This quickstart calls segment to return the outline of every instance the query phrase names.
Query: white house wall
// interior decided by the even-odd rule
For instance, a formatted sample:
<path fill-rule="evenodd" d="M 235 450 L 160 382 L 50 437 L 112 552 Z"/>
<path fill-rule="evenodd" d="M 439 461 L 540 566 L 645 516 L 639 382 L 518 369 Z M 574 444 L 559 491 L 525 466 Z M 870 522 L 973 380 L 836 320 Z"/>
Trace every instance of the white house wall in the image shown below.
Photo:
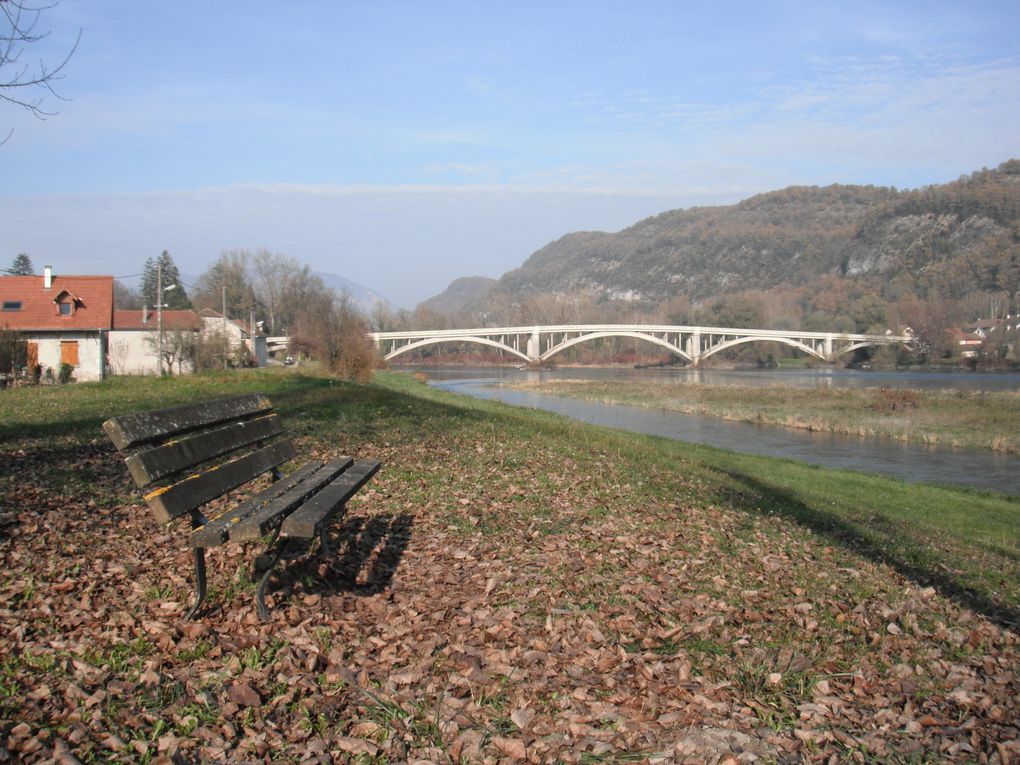
<path fill-rule="evenodd" d="M 109 332 L 109 361 L 111 372 L 116 375 L 157 375 L 159 370 L 158 355 L 153 343 L 155 331 L 127 330 Z M 182 372 L 189 373 L 193 371 L 193 363 L 185 362 L 182 366 Z M 178 366 L 175 361 L 172 372 L 178 374 Z"/>
<path fill-rule="evenodd" d="M 75 341 L 78 345 L 78 365 L 75 366 L 73 376 L 76 381 L 93 381 L 102 379 L 101 368 L 102 355 L 99 334 L 95 332 L 68 332 L 37 334 L 30 331 L 20 332 L 26 341 L 36 344 L 39 364 L 44 375 L 49 368 L 54 376 L 58 376 L 61 365 L 61 341 Z"/>

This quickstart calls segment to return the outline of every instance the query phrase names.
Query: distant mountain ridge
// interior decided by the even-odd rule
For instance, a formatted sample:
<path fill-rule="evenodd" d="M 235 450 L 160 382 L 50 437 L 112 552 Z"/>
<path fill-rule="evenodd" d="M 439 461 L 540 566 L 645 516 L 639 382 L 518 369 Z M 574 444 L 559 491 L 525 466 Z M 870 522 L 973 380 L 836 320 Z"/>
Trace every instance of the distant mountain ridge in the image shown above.
<path fill-rule="evenodd" d="M 498 280 L 488 277 L 474 276 L 455 279 L 443 292 L 422 302 L 418 306 L 444 314 L 453 314 L 470 309 L 477 300 L 496 284 Z"/>
<path fill-rule="evenodd" d="M 803 285 L 826 275 L 896 279 L 918 294 L 951 294 L 960 288 L 1020 290 L 1020 160 L 1009 160 L 993 170 L 982 170 L 950 183 L 909 190 L 869 186 L 793 187 L 761 194 L 732 205 L 667 211 L 615 233 L 572 232 L 536 251 L 520 267 L 505 274 L 493 285 L 476 284 L 475 308 L 494 290 L 516 300 L 543 293 L 565 294 L 583 292 L 607 299 L 657 304 L 681 295 L 698 301 L 748 289 L 764 290 L 786 284 Z"/>
<path fill-rule="evenodd" d="M 371 289 L 344 277 L 333 273 L 316 271 L 312 271 L 312 274 L 320 278 L 327 287 L 347 293 L 358 308 L 367 314 L 371 312 L 377 302 L 388 303 L 387 299 Z"/>

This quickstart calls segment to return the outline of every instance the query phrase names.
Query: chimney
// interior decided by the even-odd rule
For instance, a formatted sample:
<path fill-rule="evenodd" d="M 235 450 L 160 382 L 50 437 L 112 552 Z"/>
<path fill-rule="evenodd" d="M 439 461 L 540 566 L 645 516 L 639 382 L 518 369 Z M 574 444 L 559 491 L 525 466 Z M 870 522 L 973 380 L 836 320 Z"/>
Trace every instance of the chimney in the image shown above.
<path fill-rule="evenodd" d="M 52 267 L 49 265 L 45 265 L 43 271 L 44 289 L 48 290 L 52 288 Z"/>
<path fill-rule="evenodd" d="M 143 303 L 143 307 L 141 317 L 142 323 L 144 324 L 148 323 L 148 306 Z"/>

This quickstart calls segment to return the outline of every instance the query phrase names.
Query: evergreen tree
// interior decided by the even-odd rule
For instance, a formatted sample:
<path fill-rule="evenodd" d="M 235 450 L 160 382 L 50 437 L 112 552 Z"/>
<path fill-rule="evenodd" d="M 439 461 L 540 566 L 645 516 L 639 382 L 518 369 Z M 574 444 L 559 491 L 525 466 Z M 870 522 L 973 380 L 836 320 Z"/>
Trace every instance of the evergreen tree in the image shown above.
<path fill-rule="evenodd" d="M 179 271 L 168 251 L 164 250 L 157 260 L 157 266 L 162 269 L 162 286 L 164 290 L 163 301 L 167 308 L 174 309 L 184 309 L 191 308 L 191 304 L 184 287 L 180 282 L 180 276 Z M 176 289 L 166 291 L 167 287 L 176 285 Z"/>
<path fill-rule="evenodd" d="M 140 289 L 141 298 L 144 304 L 148 306 L 154 306 L 157 302 L 156 298 L 157 284 L 157 267 L 155 259 L 149 256 L 144 264 Z"/>
<path fill-rule="evenodd" d="M 25 276 L 34 274 L 34 269 L 30 257 L 24 253 L 19 253 L 14 259 L 10 271 L 10 275 L 20 275 Z"/>
<path fill-rule="evenodd" d="M 157 295 L 157 282 L 161 280 L 161 286 L 163 290 L 162 302 L 166 308 L 175 309 L 183 309 L 190 308 L 191 304 L 184 287 L 180 282 L 179 270 L 168 252 L 164 250 L 159 257 L 155 259 L 150 256 L 144 265 L 140 292 L 145 305 L 154 306 L 158 304 Z M 176 285 L 176 289 L 166 291 L 169 286 Z"/>

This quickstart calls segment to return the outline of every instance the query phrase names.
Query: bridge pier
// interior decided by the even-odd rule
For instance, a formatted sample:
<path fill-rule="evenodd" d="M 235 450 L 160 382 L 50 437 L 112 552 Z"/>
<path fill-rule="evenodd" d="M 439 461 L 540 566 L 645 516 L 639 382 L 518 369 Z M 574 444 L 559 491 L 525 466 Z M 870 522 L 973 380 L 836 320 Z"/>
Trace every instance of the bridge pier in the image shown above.
<path fill-rule="evenodd" d="M 700 365 L 701 357 L 701 333 L 696 329 L 688 336 L 686 346 L 686 354 L 690 357 L 692 366 L 696 367 Z"/>
<path fill-rule="evenodd" d="M 536 328 L 528 339 L 526 354 L 532 363 L 537 363 L 541 361 L 541 347 L 540 334 Z"/>

